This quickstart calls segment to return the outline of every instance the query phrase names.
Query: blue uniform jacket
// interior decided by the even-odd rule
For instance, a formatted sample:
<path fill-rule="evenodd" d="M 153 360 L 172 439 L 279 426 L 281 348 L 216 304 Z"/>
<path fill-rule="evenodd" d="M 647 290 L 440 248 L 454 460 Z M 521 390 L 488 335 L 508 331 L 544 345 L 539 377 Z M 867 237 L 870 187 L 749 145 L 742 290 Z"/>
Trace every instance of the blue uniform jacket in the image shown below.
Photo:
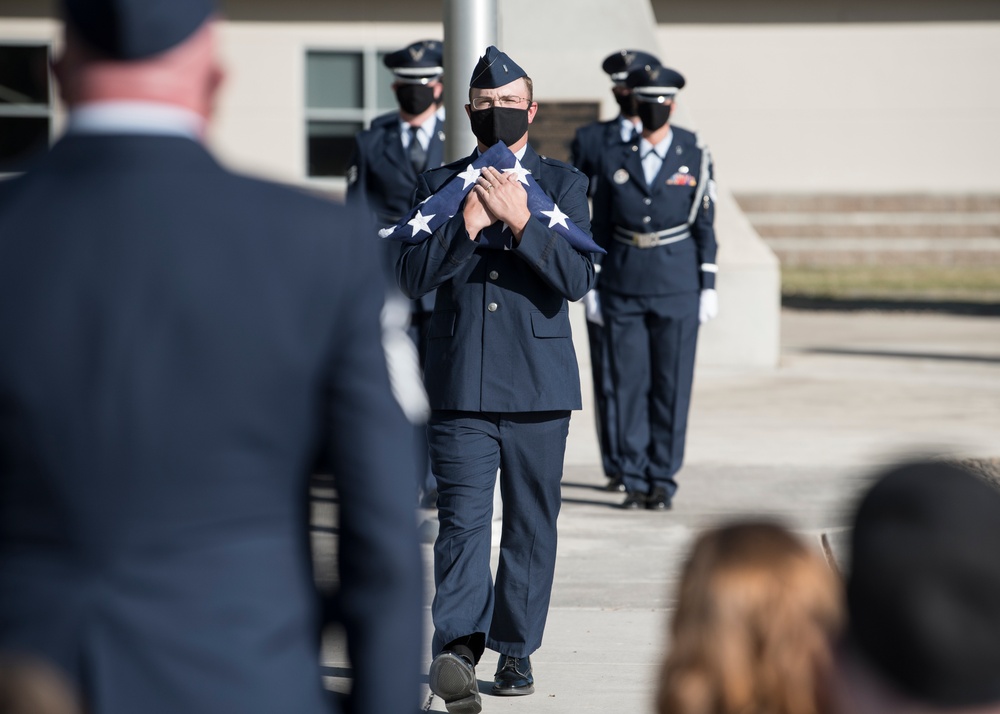
<path fill-rule="evenodd" d="M 575 134 L 571 146 L 571 163 L 582 172 L 591 180 L 590 189 L 591 195 L 596 187 L 596 177 L 600 170 L 601 158 L 604 152 L 611 147 L 628 145 L 632 142 L 623 142 L 621 138 L 621 115 L 611 120 L 591 123 L 579 128 Z"/>
<path fill-rule="evenodd" d="M 577 251 L 567 241 L 534 217 L 529 221 L 519 245 L 510 250 L 489 250 L 470 240 L 460 212 L 422 243 L 405 245 L 396 266 L 400 288 L 412 298 L 437 288 L 437 300 L 431 320 L 425 367 L 425 381 L 432 408 L 492 412 L 510 412 L 581 409 L 581 398 L 578 368 L 571 333 L 567 301 L 579 299 L 596 284 L 592 255 Z M 521 161 L 541 187 L 582 230 L 590 231 L 585 177 L 570 165 L 538 156 L 530 146 Z M 417 201 L 431 195 L 474 160 L 475 155 L 422 175 L 418 184 Z"/>
<path fill-rule="evenodd" d="M 601 262 L 600 289 L 633 296 L 662 295 L 714 288 L 715 273 L 703 267 L 715 268 L 717 246 L 713 224 L 715 191 L 712 182 L 712 167 L 706 148 L 700 146 L 694 133 L 674 126 L 672 141 L 661 169 L 651 187 L 647 185 L 636 143 L 607 148 L 602 156 L 593 203 L 593 234 L 595 241 L 608 251 Z M 675 243 L 648 248 L 625 245 L 614 238 L 616 225 L 629 232 L 650 233 L 688 223 L 695 200 L 699 202 L 690 227 L 691 237 Z"/>
<path fill-rule="evenodd" d="M 397 112 L 376 118 L 369 129 L 359 132 L 356 137 L 353 157 L 349 165 L 347 199 L 349 203 L 365 206 L 371 213 L 380 227 L 394 225 L 411 210 L 417 176 L 403 148 Z M 427 151 L 427 169 L 436 168 L 442 165 L 444 157 L 444 121 L 437 119 Z"/>
<path fill-rule="evenodd" d="M 70 675 L 94 714 L 331 713 L 318 661 L 321 626 L 309 552 L 308 479 L 319 454 L 326 454 L 337 480 L 340 509 L 337 619 L 346 631 L 354 672 L 350 712 L 415 712 L 421 648 L 421 567 L 414 522 L 412 450 L 387 445 L 407 443 L 412 430 L 391 394 L 379 320 L 384 294 L 374 241 L 363 238 L 370 228 L 355 212 L 286 188 L 228 173 L 196 142 L 176 136 L 67 136 L 23 176 L 0 183 L 0 614 L 0 648 L 52 660 Z M 403 662 L 386 686 L 385 653 Z"/>
<path fill-rule="evenodd" d="M 354 152 L 348 170 L 347 202 L 370 212 L 379 228 L 394 225 L 412 209 L 417 176 L 402 146 L 398 111 L 378 116 L 372 123 L 370 128 L 356 135 Z M 445 132 L 443 119 L 438 118 L 427 151 L 427 168 L 437 168 L 443 164 Z M 430 293 L 414 303 L 414 311 L 430 313 L 433 308 L 434 294 Z M 396 245 L 386 245 L 390 253 L 387 259 L 392 264 L 398 253 Z"/>

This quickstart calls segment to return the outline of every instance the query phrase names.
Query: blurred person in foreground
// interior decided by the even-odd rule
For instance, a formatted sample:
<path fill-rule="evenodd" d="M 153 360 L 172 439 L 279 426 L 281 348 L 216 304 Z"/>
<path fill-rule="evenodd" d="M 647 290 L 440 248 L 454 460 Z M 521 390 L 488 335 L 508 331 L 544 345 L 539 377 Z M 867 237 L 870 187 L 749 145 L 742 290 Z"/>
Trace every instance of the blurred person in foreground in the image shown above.
<path fill-rule="evenodd" d="M 836 670 L 839 714 L 994 714 L 1000 712 L 1000 491 L 956 464 L 927 461 L 896 466 L 880 476 L 861 501 L 854 519 L 847 590 L 848 625 L 844 644 L 838 651 Z"/>
<path fill-rule="evenodd" d="M 840 582 L 823 557 L 782 525 L 766 521 L 742 521 L 705 531 L 694 543 L 683 570 L 671 626 L 671 650 L 663 664 L 657 699 L 657 714 L 826 714 L 830 713 L 829 681 L 833 643 L 839 633 L 843 608 Z"/>
<path fill-rule="evenodd" d="M 406 441 L 411 430 L 391 391 L 379 317 L 386 289 L 369 226 L 345 209 L 284 187 L 228 173 L 201 144 L 222 76 L 217 59 L 217 24 L 210 0 L 64 0 L 65 51 L 54 66 L 69 113 L 67 134 L 25 174 L 0 185 L 0 568 L 0 647 L 47 660 L 67 673 L 90 714 L 336 713 L 341 707 L 322 686 L 319 651 L 322 624 L 310 557 L 307 482 L 322 453 L 334 471 L 340 504 L 337 596 L 331 610 L 344 629 L 354 677 L 346 711 L 382 714 L 417 710 L 419 690 L 421 569 L 412 500 L 412 448 L 386 448 Z M 387 679 L 385 657 L 392 652 L 393 672 Z"/>

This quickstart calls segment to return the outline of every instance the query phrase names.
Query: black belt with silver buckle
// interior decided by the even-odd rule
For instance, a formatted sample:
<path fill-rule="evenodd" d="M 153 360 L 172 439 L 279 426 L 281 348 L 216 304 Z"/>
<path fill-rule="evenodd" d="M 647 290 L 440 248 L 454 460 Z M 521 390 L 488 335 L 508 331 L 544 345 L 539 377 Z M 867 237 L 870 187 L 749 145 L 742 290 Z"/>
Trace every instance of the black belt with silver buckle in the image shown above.
<path fill-rule="evenodd" d="M 660 231 L 648 233 L 641 233 L 629 231 L 619 227 L 615 227 L 613 236 L 616 241 L 639 248 L 652 248 L 681 241 L 690 237 L 690 231 L 687 223 Z"/>

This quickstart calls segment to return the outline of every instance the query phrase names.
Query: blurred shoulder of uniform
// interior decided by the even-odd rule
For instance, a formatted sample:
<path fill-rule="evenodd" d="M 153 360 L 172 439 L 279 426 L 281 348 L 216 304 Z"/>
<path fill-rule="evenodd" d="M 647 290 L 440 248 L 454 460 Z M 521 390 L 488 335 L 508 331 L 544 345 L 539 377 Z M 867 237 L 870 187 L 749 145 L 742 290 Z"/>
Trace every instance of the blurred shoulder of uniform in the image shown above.
<path fill-rule="evenodd" d="M 583 140 L 601 137 L 614 126 L 618 124 L 619 120 L 617 117 L 610 120 L 592 122 L 579 127 L 575 132 L 577 140 Z"/>
<path fill-rule="evenodd" d="M 377 116 L 370 122 L 370 128 L 374 129 L 378 127 L 387 126 L 391 125 L 399 121 L 399 113 L 396 111 L 392 111 Z"/>
<path fill-rule="evenodd" d="M 586 176 L 576 167 L 568 163 L 542 155 L 538 155 L 542 164 L 548 169 L 553 169 L 557 171 L 564 171 L 571 174 L 577 174 L 586 179 Z"/>
<path fill-rule="evenodd" d="M 398 141 L 399 133 L 398 127 L 395 121 L 388 120 L 376 124 L 374 121 L 371 126 L 367 129 L 362 130 L 355 134 L 355 141 L 361 154 L 379 150 L 387 142 Z"/>
<path fill-rule="evenodd" d="M 703 148 L 704 145 L 697 133 L 681 127 L 672 124 L 671 127 L 677 142 L 691 145 Z"/>

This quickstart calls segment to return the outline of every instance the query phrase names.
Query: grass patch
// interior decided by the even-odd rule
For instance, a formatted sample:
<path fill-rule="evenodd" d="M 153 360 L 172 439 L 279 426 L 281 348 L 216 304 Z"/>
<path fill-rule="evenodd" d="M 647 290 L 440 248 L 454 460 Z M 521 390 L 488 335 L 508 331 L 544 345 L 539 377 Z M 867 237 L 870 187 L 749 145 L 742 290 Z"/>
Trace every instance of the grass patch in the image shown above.
<path fill-rule="evenodd" d="M 783 297 L 842 300 L 874 299 L 887 300 L 938 300 L 995 303 L 1000 303 L 1000 266 L 903 266 L 782 267 L 781 278 Z"/>

